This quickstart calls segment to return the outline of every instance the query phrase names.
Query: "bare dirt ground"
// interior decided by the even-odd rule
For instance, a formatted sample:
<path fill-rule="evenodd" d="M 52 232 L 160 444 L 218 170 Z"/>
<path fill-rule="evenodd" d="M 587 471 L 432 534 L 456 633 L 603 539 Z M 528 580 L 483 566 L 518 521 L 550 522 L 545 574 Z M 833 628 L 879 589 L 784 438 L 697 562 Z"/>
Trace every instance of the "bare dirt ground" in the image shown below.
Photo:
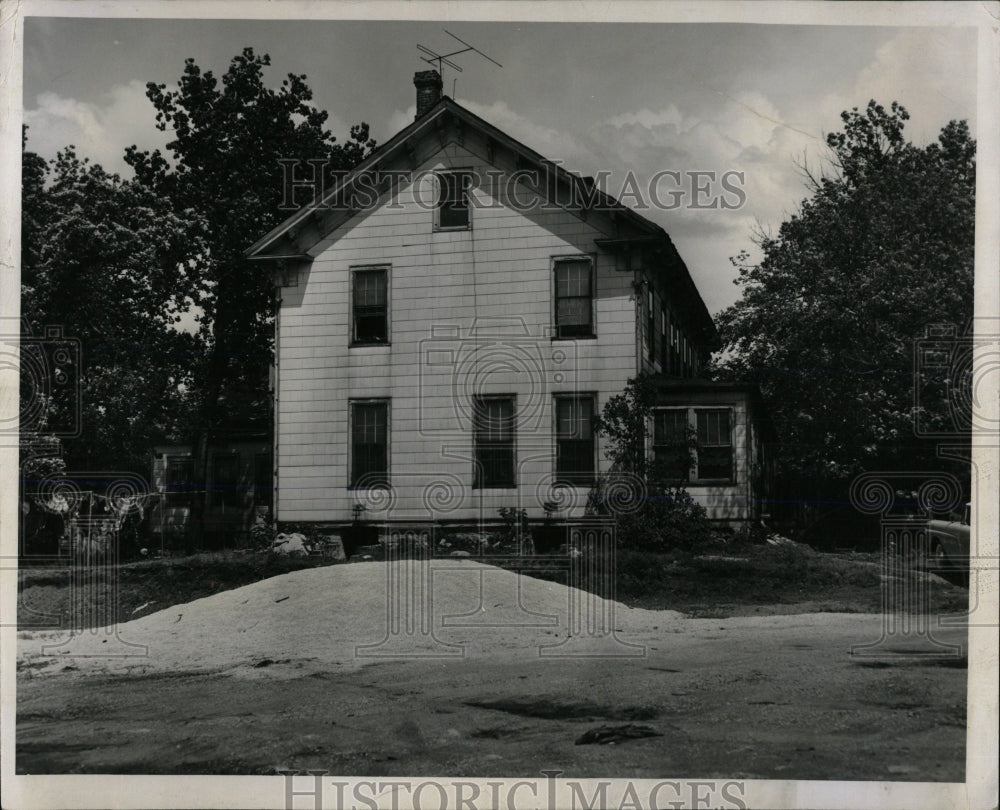
<path fill-rule="evenodd" d="M 894 659 L 851 656 L 851 648 L 880 640 L 883 618 L 873 614 L 818 613 L 690 619 L 672 611 L 628 609 L 565 587 L 467 561 L 438 561 L 432 579 L 386 580 L 391 567 L 379 562 L 296 571 L 161 611 L 119 626 L 117 637 L 102 630 L 69 638 L 65 632 L 22 632 L 19 641 L 16 765 L 19 773 L 254 774 L 309 768 L 347 775 L 539 776 L 542 770 L 559 769 L 568 777 L 702 777 L 946 781 L 964 781 L 967 660 L 961 656 L 931 658 L 912 653 L 931 649 L 927 641 L 889 639 L 883 651 L 902 653 Z M 577 744 L 588 732 L 610 726 L 650 735 L 608 744 Z M 388 636 L 412 657 L 363 658 L 357 654 L 383 652 L 391 620 L 399 618 L 398 634 Z M 145 657 L 99 657 L 120 639 L 148 647 Z M 962 627 L 933 628 L 934 639 L 966 649 Z M 400 591 L 402 602 L 386 603 L 387 587 L 403 580 L 418 584 L 418 591 Z M 569 631 L 571 614 L 596 622 Z M 601 634 L 601 618 L 613 620 L 616 636 Z M 569 650 L 589 657 L 551 655 Z"/>

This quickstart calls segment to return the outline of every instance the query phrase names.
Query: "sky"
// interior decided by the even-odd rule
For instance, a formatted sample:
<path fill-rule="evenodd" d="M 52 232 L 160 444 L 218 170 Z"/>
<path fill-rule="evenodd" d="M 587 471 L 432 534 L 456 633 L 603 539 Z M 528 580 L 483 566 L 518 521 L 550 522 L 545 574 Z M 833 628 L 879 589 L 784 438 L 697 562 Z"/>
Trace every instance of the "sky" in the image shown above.
<path fill-rule="evenodd" d="M 800 165 L 822 172 L 826 158 L 825 135 L 840 128 L 841 110 L 898 100 L 912 115 L 904 131 L 915 144 L 930 143 L 950 119 L 966 119 L 976 135 L 976 32 L 973 28 L 639 23 L 493 23 L 452 21 L 283 21 L 29 18 L 25 19 L 23 104 L 30 149 L 50 158 L 68 144 L 110 171 L 132 174 L 121 158 L 127 145 L 163 149 L 170 136 L 155 129 L 155 113 L 144 92 L 147 81 L 175 86 L 188 56 L 218 76 L 246 45 L 272 57 L 268 81 L 277 86 L 288 72 L 307 75 L 316 106 L 330 113 L 329 129 L 343 141 L 351 125 L 365 120 L 377 142 L 385 142 L 414 118 L 413 72 L 425 69 L 417 43 L 443 54 L 461 48 L 444 29 L 475 45 L 502 65 L 502 69 L 471 52 L 455 58 L 464 71 L 444 70 L 445 92 L 475 113 L 565 168 L 587 175 L 608 172 L 607 190 L 616 194 L 630 171 L 644 191 L 658 172 L 680 172 L 685 196 L 680 207 L 652 206 L 641 213 L 665 228 L 676 244 L 711 312 L 719 311 L 740 297 L 730 258 L 745 249 L 755 257 L 754 232 L 774 232 L 808 194 Z M 745 203 L 734 209 L 693 209 L 688 173 L 695 171 L 742 172 L 729 178 L 744 191 Z M 675 185 L 670 179 L 659 187 L 661 201 Z"/>

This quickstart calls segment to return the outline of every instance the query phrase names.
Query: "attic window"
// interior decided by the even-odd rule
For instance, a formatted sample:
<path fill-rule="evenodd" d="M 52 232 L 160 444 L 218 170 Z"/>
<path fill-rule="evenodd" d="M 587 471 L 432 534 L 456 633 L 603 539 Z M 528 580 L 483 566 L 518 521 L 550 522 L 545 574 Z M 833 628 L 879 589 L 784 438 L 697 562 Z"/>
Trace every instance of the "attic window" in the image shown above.
<path fill-rule="evenodd" d="M 469 188 L 471 184 L 471 173 L 467 170 L 438 173 L 439 195 L 436 212 L 437 216 L 436 226 L 438 230 L 465 229 L 470 228 Z"/>

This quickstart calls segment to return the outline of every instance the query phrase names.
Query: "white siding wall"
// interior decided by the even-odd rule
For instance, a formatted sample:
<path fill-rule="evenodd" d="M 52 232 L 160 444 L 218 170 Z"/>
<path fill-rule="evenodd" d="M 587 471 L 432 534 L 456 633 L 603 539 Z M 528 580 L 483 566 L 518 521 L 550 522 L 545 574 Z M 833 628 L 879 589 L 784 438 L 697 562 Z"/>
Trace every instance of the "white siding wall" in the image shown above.
<path fill-rule="evenodd" d="M 310 266 L 299 273 L 297 286 L 283 288 L 279 327 L 277 438 L 278 488 L 277 516 L 280 521 L 349 520 L 353 503 L 367 503 L 369 519 L 494 519 L 500 506 L 521 506 L 533 517 L 542 516 L 541 503 L 552 498 L 546 483 L 554 468 L 552 397 L 559 392 L 595 392 L 597 410 L 635 374 L 635 321 L 630 274 L 615 272 L 613 256 L 596 255 L 596 340 L 552 341 L 553 257 L 595 252 L 596 224 L 565 211 L 523 212 L 496 204 L 490 189 L 477 190 L 471 231 L 434 232 L 434 212 L 416 203 L 411 186 L 400 189 L 397 207 L 381 206 L 347 220 L 321 243 Z M 472 429 L 467 415 L 470 394 L 515 394 L 522 419 L 517 436 L 518 490 L 472 490 Z M 348 490 L 349 399 L 390 398 L 390 471 L 394 501 L 388 509 L 382 494 Z M 350 268 L 367 265 L 390 266 L 390 346 L 349 347 Z M 421 200 L 433 200 L 432 177 L 419 172 L 450 168 L 475 169 L 483 176 L 494 167 L 453 142 L 427 159 L 415 174 Z M 575 514 L 582 512 L 587 489 L 579 489 Z M 602 469 L 608 464 L 600 448 L 597 455 Z M 509 369 L 503 358 L 512 358 L 517 371 Z M 479 363 L 470 360 L 479 344 Z M 437 496 L 430 510 L 425 499 Z M 480 337 L 469 335 L 475 323 Z"/>

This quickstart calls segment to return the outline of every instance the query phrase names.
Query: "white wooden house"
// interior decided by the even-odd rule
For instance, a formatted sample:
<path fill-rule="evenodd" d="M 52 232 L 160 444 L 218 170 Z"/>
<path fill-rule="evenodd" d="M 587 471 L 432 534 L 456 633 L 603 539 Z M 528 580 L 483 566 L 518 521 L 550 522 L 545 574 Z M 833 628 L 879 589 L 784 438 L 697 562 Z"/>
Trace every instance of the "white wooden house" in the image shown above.
<path fill-rule="evenodd" d="M 435 70 L 417 74 L 418 117 L 343 179 L 324 199 L 299 210 L 248 250 L 248 257 L 272 267 L 277 289 L 275 348 L 275 519 L 282 524 L 343 525 L 361 513 L 368 520 L 405 524 L 421 521 L 489 522 L 501 507 L 523 508 L 533 520 L 548 512 L 564 519 L 582 515 L 592 480 L 609 466 L 591 417 L 638 372 L 649 371 L 674 380 L 693 381 L 719 340 L 711 318 L 681 258 L 665 230 L 597 190 L 592 181 L 563 170 L 445 96 Z M 747 448 L 749 409 L 741 392 L 719 390 L 705 402 L 694 395 L 685 418 L 715 444 L 689 488 L 696 497 L 705 493 L 711 517 L 732 523 L 754 518 L 759 510 Z"/>

